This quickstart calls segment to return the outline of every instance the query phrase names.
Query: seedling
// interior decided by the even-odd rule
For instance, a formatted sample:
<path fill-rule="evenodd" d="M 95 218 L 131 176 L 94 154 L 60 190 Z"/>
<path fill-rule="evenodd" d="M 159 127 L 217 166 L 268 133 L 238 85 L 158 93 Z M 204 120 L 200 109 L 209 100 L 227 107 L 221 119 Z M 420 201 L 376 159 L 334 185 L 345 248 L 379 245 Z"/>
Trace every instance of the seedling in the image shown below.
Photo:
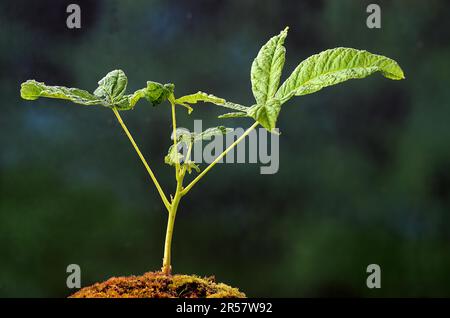
<path fill-rule="evenodd" d="M 127 78 L 122 70 L 113 70 L 99 81 L 97 89 L 92 93 L 81 89 L 58 86 L 50 86 L 34 80 L 29 80 L 21 84 L 21 97 L 27 100 L 33 100 L 43 97 L 69 100 L 77 104 L 89 106 L 96 105 L 111 109 L 138 155 L 156 188 L 168 215 L 162 270 L 167 275 L 171 275 L 171 244 L 175 219 L 181 199 L 232 149 L 259 125 L 275 134 L 276 122 L 283 105 L 294 96 L 300 96 L 314 93 L 325 87 L 337 84 L 347 80 L 363 78 L 380 71 L 384 77 L 394 80 L 404 79 L 403 71 L 395 61 L 389 58 L 364 51 L 350 48 L 336 48 L 327 50 L 312 56 L 301 62 L 287 79 L 279 86 L 281 75 L 285 60 L 285 51 L 284 42 L 288 32 L 287 28 L 279 34 L 273 37 L 261 48 L 251 67 L 251 87 L 256 103 L 248 107 L 202 92 L 176 98 L 173 84 L 164 84 L 148 81 L 146 87 L 138 90 L 131 94 L 126 94 Z M 121 117 L 120 112 L 133 109 L 140 98 L 144 98 L 151 104 L 155 106 L 167 101 L 171 107 L 173 144 L 165 157 L 165 163 L 174 167 L 176 186 L 173 194 L 168 198 Z M 207 102 L 233 111 L 223 114 L 218 118 L 248 117 L 254 119 L 252 125 L 233 143 L 202 171 L 198 165 L 191 159 L 191 150 L 194 143 L 212 136 L 226 134 L 229 129 L 222 126 L 210 128 L 199 134 L 177 131 L 176 110 L 180 107 L 186 108 L 189 114 L 192 112 L 194 103 Z M 194 171 L 199 174 L 185 187 L 183 183 L 186 174 Z M 179 152 L 181 147 L 188 147 L 185 155 Z"/>

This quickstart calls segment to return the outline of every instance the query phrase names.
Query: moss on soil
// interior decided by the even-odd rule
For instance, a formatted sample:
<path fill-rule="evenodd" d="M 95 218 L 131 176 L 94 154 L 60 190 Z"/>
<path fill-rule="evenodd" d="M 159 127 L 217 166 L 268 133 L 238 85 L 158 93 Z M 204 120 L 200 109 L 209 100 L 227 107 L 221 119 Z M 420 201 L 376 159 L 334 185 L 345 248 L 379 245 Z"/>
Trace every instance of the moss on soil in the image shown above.
<path fill-rule="evenodd" d="M 169 276 L 165 275 L 160 272 L 149 272 L 140 276 L 118 277 L 114 277 L 104 282 L 99 283 L 83 288 L 77 292 L 70 296 L 70 298 L 244 298 L 245 294 L 234 288 L 222 283 L 216 283 L 214 277 L 207 277 L 203 278 L 193 275 L 173 275 Z"/>

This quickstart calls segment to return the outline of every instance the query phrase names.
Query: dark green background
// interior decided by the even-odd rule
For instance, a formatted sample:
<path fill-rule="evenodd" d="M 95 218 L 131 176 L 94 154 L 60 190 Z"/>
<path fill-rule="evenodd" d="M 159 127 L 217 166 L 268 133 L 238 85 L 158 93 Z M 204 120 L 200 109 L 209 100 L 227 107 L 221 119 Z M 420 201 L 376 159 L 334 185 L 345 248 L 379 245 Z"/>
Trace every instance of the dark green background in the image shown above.
<path fill-rule="evenodd" d="M 137 274 L 160 268 L 166 217 L 161 203 L 140 162 L 108 109 L 84 107 L 56 100 L 23 101 L 19 96 L 19 84 L 30 77 L 53 84 L 95 89 L 97 81 L 111 69 L 120 68 L 128 74 L 130 91 L 142 87 L 146 80 L 175 83 L 178 95 L 203 90 L 248 105 L 252 103 L 249 76 L 251 62 L 264 41 L 288 25 L 286 76 L 304 57 L 339 45 L 365 49 L 397 59 L 407 75 L 405 81 L 393 82 L 376 75 L 361 81 L 353 81 L 293 100 L 284 106 L 277 126 L 281 127 L 279 172 L 274 175 L 260 175 L 258 165 L 223 165 L 212 171 L 183 201 L 174 230 L 174 272 L 209 275 L 240 288 L 250 296 L 450 296 L 450 104 L 450 21 L 449 1 L 378 1 L 382 8 L 382 28 L 378 30 L 366 28 L 366 6 L 373 1 L 49 1 L 12 1 L 0 3 L 0 131 L 0 296 L 66 296 L 73 292 L 65 287 L 67 264 L 75 263 L 81 265 L 83 286 L 117 275 Z M 142 100 L 134 110 L 122 114 L 164 186 L 173 190 L 173 170 L 162 162 L 170 141 L 170 111 L 166 104 L 154 109 Z M 247 127 L 250 120 L 217 121 L 218 110 L 208 105 L 199 105 L 192 118 L 202 118 L 209 124 Z M 82 5 L 82 30 L 67 30 L 65 7 L 71 2 Z M 366 287 L 366 267 L 375 262 L 382 268 L 382 289 L 372 291 Z M 181 114 L 180 125 L 191 128 L 188 116 Z"/>

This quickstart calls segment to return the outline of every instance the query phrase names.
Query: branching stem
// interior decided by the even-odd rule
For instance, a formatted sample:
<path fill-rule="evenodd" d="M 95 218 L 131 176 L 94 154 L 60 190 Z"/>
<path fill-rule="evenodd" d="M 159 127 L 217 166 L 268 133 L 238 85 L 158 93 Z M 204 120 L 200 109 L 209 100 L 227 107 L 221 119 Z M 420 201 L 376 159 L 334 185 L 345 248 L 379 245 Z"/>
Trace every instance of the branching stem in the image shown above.
<path fill-rule="evenodd" d="M 127 136 L 146 169 L 156 187 L 159 194 L 167 210 L 170 211 L 171 209 L 171 205 L 168 200 L 156 177 L 153 172 L 149 166 L 147 162 L 133 138 L 131 134 L 127 128 L 120 115 L 118 110 L 116 108 L 112 108 L 113 111 L 117 119 Z"/>
<path fill-rule="evenodd" d="M 128 129 L 122 119 L 117 109 L 113 107 L 113 111 L 117 119 L 130 141 L 155 185 L 168 212 L 168 217 L 164 249 L 163 265 L 161 271 L 166 275 L 171 275 L 172 271 L 171 260 L 171 249 L 174 226 L 176 215 L 181 198 L 188 193 L 193 186 L 231 150 L 239 144 L 251 131 L 257 127 L 258 123 L 256 122 L 250 127 L 234 142 L 226 149 L 206 168 L 185 188 L 183 188 L 183 182 L 186 171 L 186 169 L 182 169 L 179 161 L 176 161 L 175 168 L 176 179 L 177 183 L 175 193 L 170 202 L 168 200 L 154 174 L 141 152 Z M 172 112 L 172 119 L 174 147 L 177 147 L 177 139 L 176 130 L 177 126 L 176 121 L 175 103 L 171 100 Z M 192 145 L 189 145 L 188 154 L 186 160 L 189 160 Z"/>
<path fill-rule="evenodd" d="M 187 194 L 197 182 L 201 180 L 206 173 L 210 170 L 231 150 L 236 146 L 253 130 L 257 127 L 259 123 L 255 122 L 252 126 L 247 129 L 244 133 L 224 151 L 206 168 L 187 186 L 182 190 L 181 195 L 183 196 Z"/>

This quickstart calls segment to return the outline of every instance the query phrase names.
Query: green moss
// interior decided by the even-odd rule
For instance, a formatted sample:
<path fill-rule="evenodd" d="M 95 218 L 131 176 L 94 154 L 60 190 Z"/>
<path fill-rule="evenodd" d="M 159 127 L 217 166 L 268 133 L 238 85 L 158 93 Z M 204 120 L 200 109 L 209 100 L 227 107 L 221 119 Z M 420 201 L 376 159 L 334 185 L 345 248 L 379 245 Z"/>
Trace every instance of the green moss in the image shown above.
<path fill-rule="evenodd" d="M 173 275 L 169 276 L 165 275 L 160 272 L 148 272 L 141 276 L 118 277 L 114 277 L 104 282 L 95 284 L 84 288 L 72 295 L 71 298 L 244 298 L 245 294 L 234 288 L 222 283 L 216 283 L 214 277 L 207 277 L 203 278 L 193 275 Z"/>

